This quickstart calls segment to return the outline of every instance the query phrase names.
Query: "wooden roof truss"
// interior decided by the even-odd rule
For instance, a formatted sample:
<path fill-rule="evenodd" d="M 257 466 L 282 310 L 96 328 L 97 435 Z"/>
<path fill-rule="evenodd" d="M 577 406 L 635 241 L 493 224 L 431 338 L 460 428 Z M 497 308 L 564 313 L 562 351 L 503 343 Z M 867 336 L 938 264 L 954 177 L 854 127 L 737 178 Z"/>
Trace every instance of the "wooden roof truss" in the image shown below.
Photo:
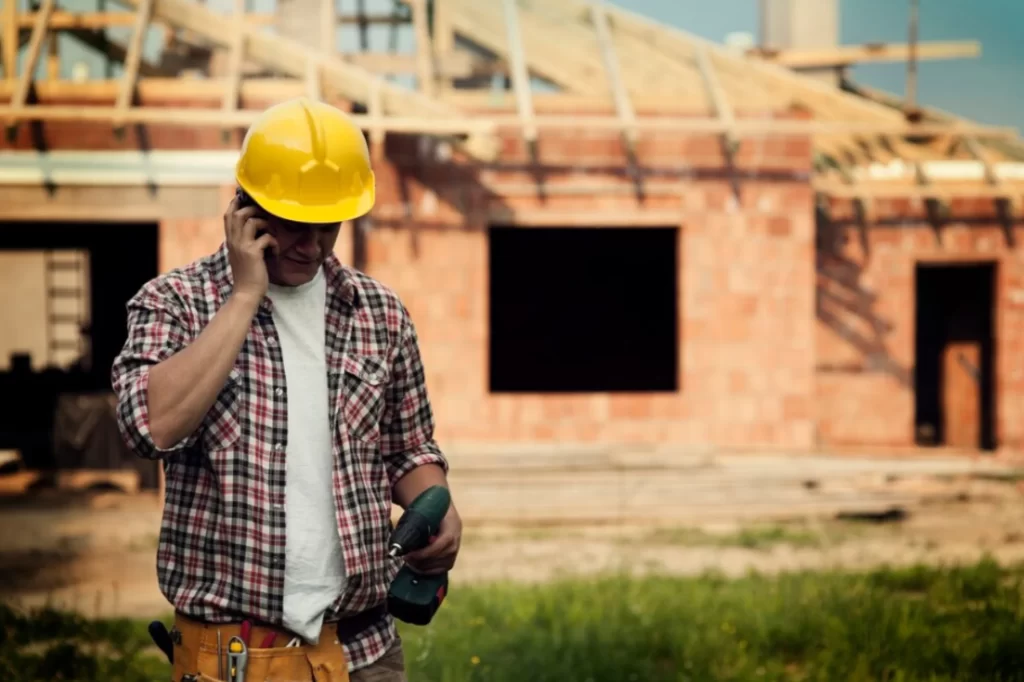
<path fill-rule="evenodd" d="M 641 134 L 662 131 L 721 134 L 727 150 L 734 150 L 741 138 L 811 132 L 820 160 L 818 182 L 829 193 L 859 196 L 877 191 L 857 179 L 856 168 L 898 158 L 916 166 L 957 153 L 985 164 L 985 191 L 998 195 L 1018 192 L 993 171 L 993 160 L 1023 147 L 1014 129 L 979 125 L 949 116 L 929 116 L 911 122 L 896 104 L 803 76 L 789 68 L 833 65 L 839 69 L 857 61 L 904 58 L 905 46 L 851 46 L 806 52 L 758 50 L 745 55 L 599 0 L 402 0 L 402 11 L 386 15 L 338 14 L 334 0 L 321 2 L 319 47 L 265 30 L 276 17 L 246 12 L 243 0 L 236 0 L 231 14 L 219 13 L 195 0 L 120 0 L 131 12 L 73 13 L 58 8 L 57 0 L 41 0 L 32 13 L 20 12 L 15 0 L 1 0 L 0 54 L 5 74 L 0 86 L 0 117 L 11 127 L 24 120 L 107 120 L 116 130 L 128 124 L 156 123 L 231 128 L 248 126 L 260 112 L 238 107 L 248 94 L 259 92 L 275 100 L 299 94 L 348 100 L 366 112 L 355 116 L 377 146 L 388 131 L 447 137 L 478 159 L 493 159 L 498 151 L 494 135 L 499 128 L 514 128 L 533 143 L 542 129 L 591 129 L 621 132 L 630 149 Z M 34 79 L 45 45 L 51 45 L 48 60 L 56 62 L 51 32 L 68 31 L 101 47 L 125 65 L 120 80 L 78 83 L 61 80 L 53 63 L 47 80 Z M 416 52 L 340 53 L 329 44 L 339 21 L 364 27 L 401 21 L 412 27 Z M 146 63 L 141 51 L 150 24 L 163 26 L 167 37 L 161 64 Z M 924 45 L 918 52 L 925 59 L 977 55 L 974 42 Z M 930 182 L 921 170 L 912 192 L 928 197 L 950 191 L 949 183 Z M 114 25 L 132 27 L 127 44 L 95 39 L 96 32 Z M 39 103 L 29 96 L 33 88 L 56 99 L 97 100 L 96 106 Z M 205 57 L 208 78 L 169 80 L 188 62 L 201 67 Z M 810 112 L 811 120 L 782 120 L 768 115 L 797 107 Z M 153 104 L 159 98 L 208 102 L 214 106 L 186 108 Z M 407 88 L 388 79 L 392 73 L 415 74 L 416 86 Z M 511 98 L 490 87 L 495 76 L 505 78 Z M 613 115 L 573 115 L 580 110 L 610 107 Z M 530 79 L 546 81 L 554 92 L 537 92 Z M 13 65 L 28 33 L 21 72 Z M 217 55 L 224 61 L 219 74 L 210 66 Z"/>

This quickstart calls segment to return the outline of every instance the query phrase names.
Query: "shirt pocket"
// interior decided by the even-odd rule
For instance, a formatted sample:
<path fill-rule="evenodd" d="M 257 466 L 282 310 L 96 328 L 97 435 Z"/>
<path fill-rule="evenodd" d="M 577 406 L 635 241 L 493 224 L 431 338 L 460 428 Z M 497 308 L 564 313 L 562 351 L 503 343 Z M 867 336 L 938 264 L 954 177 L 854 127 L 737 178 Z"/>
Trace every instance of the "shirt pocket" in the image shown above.
<path fill-rule="evenodd" d="M 202 425 L 201 442 L 205 451 L 211 453 L 228 449 L 235 445 L 242 435 L 240 407 L 242 388 L 242 375 L 237 369 L 232 369 L 226 382 L 207 414 Z"/>
<path fill-rule="evenodd" d="M 346 355 L 343 360 L 342 384 L 339 399 L 340 404 L 339 417 L 344 423 L 345 430 L 351 438 L 368 442 L 375 442 L 380 440 L 380 422 L 384 412 L 385 394 L 389 372 L 385 359 L 380 356 L 358 355 Z"/>

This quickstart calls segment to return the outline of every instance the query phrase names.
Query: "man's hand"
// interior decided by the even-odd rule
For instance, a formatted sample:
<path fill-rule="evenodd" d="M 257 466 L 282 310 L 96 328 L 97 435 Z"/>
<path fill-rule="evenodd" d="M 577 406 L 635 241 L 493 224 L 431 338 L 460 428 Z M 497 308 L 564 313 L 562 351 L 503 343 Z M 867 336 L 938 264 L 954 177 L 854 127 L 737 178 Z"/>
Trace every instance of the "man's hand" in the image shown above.
<path fill-rule="evenodd" d="M 453 568 L 460 546 L 462 530 L 462 521 L 453 505 L 441 523 L 439 533 L 429 546 L 405 556 L 405 560 L 415 571 L 426 574 L 439 574 Z"/>
<path fill-rule="evenodd" d="M 225 237 L 235 293 L 261 302 L 268 288 L 269 278 L 264 256 L 265 249 L 270 248 L 276 251 L 277 243 L 273 236 L 267 232 L 256 234 L 267 229 L 267 224 L 260 214 L 261 210 L 255 206 L 239 207 L 239 201 L 237 196 L 232 199 L 224 216 Z"/>

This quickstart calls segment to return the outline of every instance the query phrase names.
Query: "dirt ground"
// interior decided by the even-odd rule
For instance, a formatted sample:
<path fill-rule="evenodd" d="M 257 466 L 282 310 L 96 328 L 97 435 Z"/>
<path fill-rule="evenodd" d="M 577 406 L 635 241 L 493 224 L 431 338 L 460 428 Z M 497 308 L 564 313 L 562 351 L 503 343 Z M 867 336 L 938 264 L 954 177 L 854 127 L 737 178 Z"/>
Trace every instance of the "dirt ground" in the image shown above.
<path fill-rule="evenodd" d="M 864 568 L 885 564 L 969 562 L 988 554 L 1007 564 L 1024 560 L 1024 531 L 1020 523 L 1024 509 L 1024 491 L 1016 474 L 1008 475 L 906 476 L 885 482 L 887 494 L 902 504 L 851 518 L 795 505 L 791 514 L 693 514 L 691 519 L 674 515 L 638 523 L 622 520 L 595 524 L 580 520 L 563 523 L 512 525 L 482 518 L 469 518 L 454 581 L 464 584 L 491 580 L 542 581 L 556 577 L 622 570 L 690 575 L 713 569 L 734 576 L 753 570 L 764 572 L 824 568 Z M 49 603 L 95 616 L 153 617 L 167 612 L 168 606 L 156 585 L 155 554 L 160 517 L 157 497 L 144 494 L 92 493 L 70 494 L 52 491 L 0 498 L 0 598 L 28 607 Z M 728 494 L 711 491 L 710 498 Z"/>

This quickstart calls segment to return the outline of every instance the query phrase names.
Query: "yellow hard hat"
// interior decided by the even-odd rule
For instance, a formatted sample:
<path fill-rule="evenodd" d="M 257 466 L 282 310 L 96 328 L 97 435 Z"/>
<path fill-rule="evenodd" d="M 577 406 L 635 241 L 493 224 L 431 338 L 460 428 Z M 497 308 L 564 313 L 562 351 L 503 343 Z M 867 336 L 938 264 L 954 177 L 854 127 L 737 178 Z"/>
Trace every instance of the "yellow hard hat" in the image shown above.
<path fill-rule="evenodd" d="M 368 213 L 375 203 L 375 179 L 365 138 L 359 127 L 342 111 L 328 104 L 304 98 L 297 98 L 269 107 L 249 128 L 242 144 L 241 154 L 236 166 L 236 181 L 261 208 L 282 219 L 306 223 L 335 223 L 353 219 Z"/>

